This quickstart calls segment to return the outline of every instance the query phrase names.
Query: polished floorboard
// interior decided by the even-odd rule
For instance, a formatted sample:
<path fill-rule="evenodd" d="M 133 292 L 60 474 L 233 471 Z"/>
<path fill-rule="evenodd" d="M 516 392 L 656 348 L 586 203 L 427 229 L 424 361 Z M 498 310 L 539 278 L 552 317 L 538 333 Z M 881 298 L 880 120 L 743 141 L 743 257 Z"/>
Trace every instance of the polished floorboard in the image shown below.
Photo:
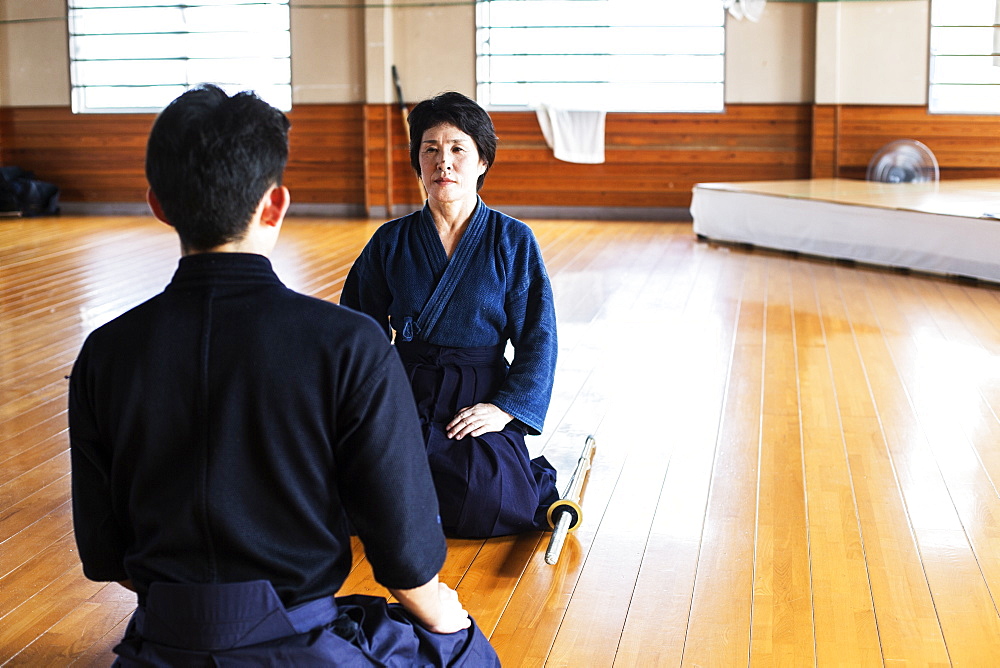
<path fill-rule="evenodd" d="M 699 242 L 686 222 L 532 221 L 553 281 L 559 325 L 560 356 L 544 435 L 528 440 L 534 454 L 543 453 L 558 467 L 564 485 L 588 434 L 596 435 L 598 450 L 583 502 L 584 519 L 555 566 L 544 563 L 546 533 L 488 540 L 452 540 L 442 577 L 457 590 L 507 666 L 1000 666 L 1000 287 Z M 173 232 L 148 217 L 0 219 L 0 665 L 107 665 L 134 605 L 133 595 L 114 584 L 88 582 L 80 572 L 71 525 L 65 379 L 86 333 L 160 290 L 170 278 L 179 252 Z M 379 221 L 290 218 L 273 259 L 278 274 L 294 289 L 336 302 L 348 268 Z M 343 591 L 383 593 L 357 548 L 355 567 Z"/>

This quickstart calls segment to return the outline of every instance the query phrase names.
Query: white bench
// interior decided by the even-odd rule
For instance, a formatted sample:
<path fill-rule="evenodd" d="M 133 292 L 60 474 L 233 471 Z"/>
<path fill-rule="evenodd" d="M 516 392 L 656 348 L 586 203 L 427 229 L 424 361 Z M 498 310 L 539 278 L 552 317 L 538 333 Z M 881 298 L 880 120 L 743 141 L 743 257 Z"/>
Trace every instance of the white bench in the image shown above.
<path fill-rule="evenodd" d="M 691 208 L 694 231 L 700 237 L 722 242 L 738 243 L 892 267 L 1000 282 L 1000 178 L 893 184 L 845 179 L 803 180 L 730 183 L 700 183 L 694 187 Z"/>

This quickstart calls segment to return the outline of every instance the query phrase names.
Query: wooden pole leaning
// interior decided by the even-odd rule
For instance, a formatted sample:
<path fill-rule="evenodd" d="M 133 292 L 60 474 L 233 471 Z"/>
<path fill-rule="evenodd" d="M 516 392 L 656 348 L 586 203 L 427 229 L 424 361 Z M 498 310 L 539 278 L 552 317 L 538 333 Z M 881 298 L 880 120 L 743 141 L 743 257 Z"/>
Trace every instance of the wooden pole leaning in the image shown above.
<path fill-rule="evenodd" d="M 395 91 L 397 103 L 401 114 L 404 131 L 407 139 L 407 145 L 409 148 L 410 130 L 408 119 L 409 112 L 404 99 L 399 76 L 396 66 L 392 64 L 391 70 Z M 422 181 L 418 176 L 417 181 L 421 196 L 421 203 L 428 197 Z"/>
<path fill-rule="evenodd" d="M 583 520 L 582 509 L 580 505 L 596 450 L 596 439 L 589 435 L 571 478 L 560 499 L 551 505 L 547 514 L 548 523 L 553 530 L 545 555 L 545 562 L 551 566 L 557 563 L 568 533 L 577 529 Z"/>

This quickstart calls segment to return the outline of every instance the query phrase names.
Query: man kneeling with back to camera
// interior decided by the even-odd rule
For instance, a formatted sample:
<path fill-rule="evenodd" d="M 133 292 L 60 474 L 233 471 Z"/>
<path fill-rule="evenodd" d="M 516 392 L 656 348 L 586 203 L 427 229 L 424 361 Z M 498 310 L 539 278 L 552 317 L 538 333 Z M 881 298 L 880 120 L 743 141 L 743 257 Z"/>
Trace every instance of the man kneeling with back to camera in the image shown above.
<path fill-rule="evenodd" d="M 162 293 L 94 331 L 85 342 L 71 375 L 69 406 L 76 539 L 87 578 L 120 583 L 138 593 L 138 607 L 116 652 L 123 666 L 280 665 L 499 666 L 495 653 L 463 608 L 455 591 L 437 580 L 447 548 L 412 395 L 397 355 L 374 320 L 348 309 L 291 291 L 280 282 L 268 261 L 290 201 L 281 180 L 288 154 L 288 119 L 251 93 L 227 94 L 215 86 L 203 86 L 181 95 L 159 115 L 149 137 L 146 161 L 150 209 L 179 233 L 182 255 L 172 280 Z M 376 577 L 402 604 L 371 596 L 334 597 L 352 566 L 350 526 L 356 530 Z"/>

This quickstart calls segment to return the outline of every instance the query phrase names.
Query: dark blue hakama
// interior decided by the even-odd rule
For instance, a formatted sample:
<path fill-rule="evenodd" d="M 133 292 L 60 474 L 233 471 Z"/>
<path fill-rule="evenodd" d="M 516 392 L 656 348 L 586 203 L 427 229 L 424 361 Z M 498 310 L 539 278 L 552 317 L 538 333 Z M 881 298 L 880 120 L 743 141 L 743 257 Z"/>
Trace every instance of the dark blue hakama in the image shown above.
<path fill-rule="evenodd" d="M 189 667 L 282 666 L 395 667 L 430 666 L 476 668 L 501 665 L 495 653 L 475 623 L 468 629 L 450 634 L 435 634 L 421 627 L 399 604 L 389 604 L 381 597 L 358 595 L 319 599 L 286 610 L 268 581 L 254 581 L 241 583 L 188 585 L 154 583 L 150 588 L 146 604 L 135 612 L 122 642 L 116 648 L 116 666 L 162 668 Z"/>
<path fill-rule="evenodd" d="M 548 528 L 546 513 L 549 506 L 560 497 L 556 487 L 556 471 L 544 457 L 530 458 L 525 442 L 525 428 L 515 419 L 500 431 L 456 440 L 447 438 L 446 427 L 459 409 L 483 402 L 489 402 L 508 373 L 502 347 L 449 348 L 416 341 L 396 343 L 397 347 L 412 388 L 425 438 L 430 466 L 438 497 L 443 528 L 448 534 L 461 537 L 488 537 Z"/>

